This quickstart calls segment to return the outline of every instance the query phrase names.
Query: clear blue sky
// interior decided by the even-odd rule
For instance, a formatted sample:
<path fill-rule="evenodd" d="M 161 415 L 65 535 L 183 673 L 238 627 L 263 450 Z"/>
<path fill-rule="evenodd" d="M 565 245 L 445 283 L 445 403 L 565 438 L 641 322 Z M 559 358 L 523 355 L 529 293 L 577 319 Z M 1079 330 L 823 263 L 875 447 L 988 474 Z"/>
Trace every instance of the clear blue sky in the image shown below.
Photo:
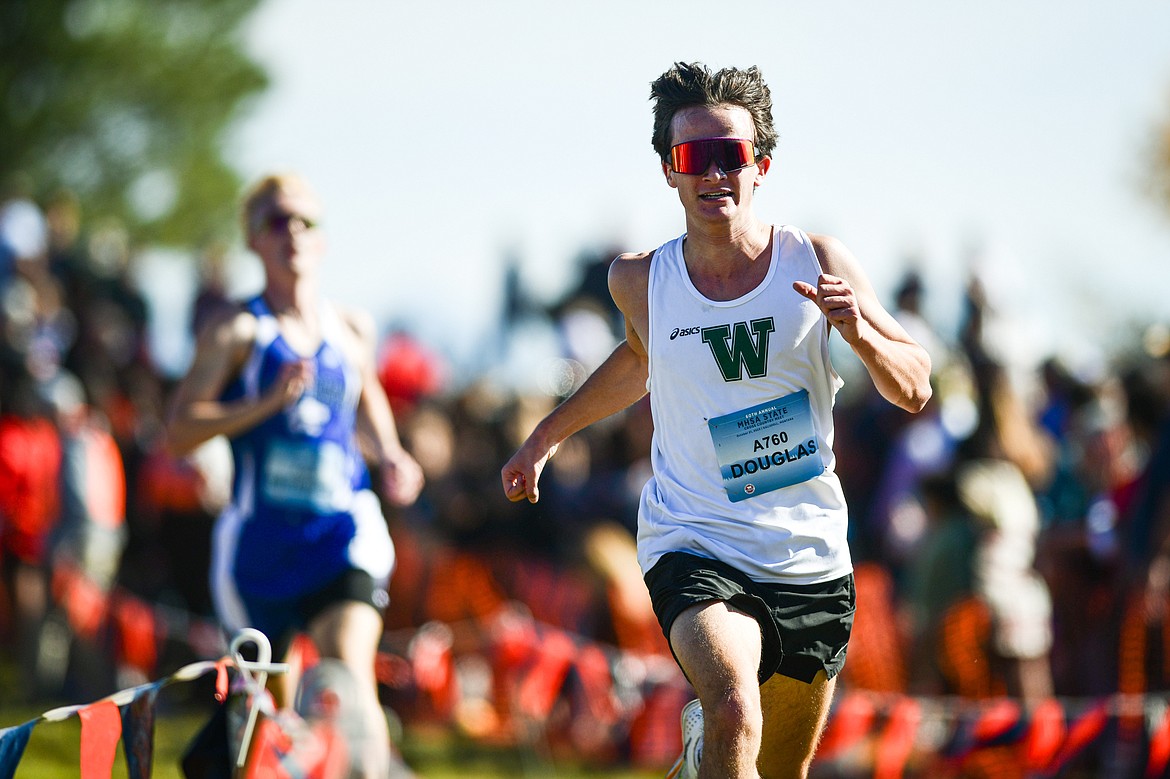
<path fill-rule="evenodd" d="M 504 254 L 517 255 L 534 294 L 552 299 L 575 279 L 577 253 L 584 247 L 648 250 L 683 231 L 681 207 L 659 172 L 650 144 L 649 82 L 676 60 L 760 67 L 772 88 L 780 145 L 758 205 L 765 218 L 837 235 L 859 256 L 880 292 L 889 292 L 911 254 L 922 259 L 931 311 L 943 329 L 954 323 L 960 286 L 976 255 L 1010 321 L 1026 328 L 1032 350 L 1082 351 L 1128 320 L 1170 319 L 1170 218 L 1142 193 L 1143 153 L 1156 123 L 1170 116 L 1170 2 L 1146 2 L 811 2 L 734 3 L 614 1 L 391 2 L 387 0 L 268 0 L 249 27 L 248 46 L 273 75 L 272 89 L 255 107 L 232 146 L 232 157 L 249 177 L 275 169 L 298 169 L 314 183 L 326 203 L 330 251 L 325 289 L 339 301 L 368 308 L 384 325 L 401 320 L 457 358 L 475 349 L 497 314 Z"/>

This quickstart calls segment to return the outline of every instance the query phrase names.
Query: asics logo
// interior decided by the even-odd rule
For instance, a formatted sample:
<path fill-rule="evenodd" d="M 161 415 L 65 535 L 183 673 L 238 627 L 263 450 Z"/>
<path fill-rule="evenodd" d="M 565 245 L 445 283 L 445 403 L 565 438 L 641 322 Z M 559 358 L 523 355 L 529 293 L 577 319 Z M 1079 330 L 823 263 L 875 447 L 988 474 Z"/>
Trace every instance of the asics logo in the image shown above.
<path fill-rule="evenodd" d="M 672 332 L 670 336 L 670 340 L 674 340 L 681 336 L 686 336 L 696 334 L 700 332 L 702 328 L 696 327 L 677 328 L 677 326 Z"/>

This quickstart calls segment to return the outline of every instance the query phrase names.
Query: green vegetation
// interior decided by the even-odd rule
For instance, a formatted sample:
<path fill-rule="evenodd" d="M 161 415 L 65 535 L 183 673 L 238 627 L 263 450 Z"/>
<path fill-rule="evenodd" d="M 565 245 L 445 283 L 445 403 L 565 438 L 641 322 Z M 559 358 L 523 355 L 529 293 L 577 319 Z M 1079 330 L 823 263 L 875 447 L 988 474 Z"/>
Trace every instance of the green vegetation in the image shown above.
<path fill-rule="evenodd" d="M 5 178 L 0 198 L 17 193 L 44 202 L 63 192 L 83 203 L 89 221 L 123 224 L 133 245 L 202 246 L 231 234 L 241 181 L 224 159 L 227 136 L 249 102 L 268 85 L 267 75 L 243 52 L 242 25 L 259 0 L 6 0 L 0 7 L 0 171 Z"/>
<path fill-rule="evenodd" d="M 1149 186 L 1153 196 L 1163 207 L 1170 216 L 1170 110 L 1166 114 L 1159 125 L 1154 128 L 1149 149 L 1150 164 L 1149 169 Z M 1170 101 L 1166 100 L 1167 108 L 1170 109 Z M 1166 92 L 1170 96 L 1170 88 Z"/>
<path fill-rule="evenodd" d="M 65 779 L 80 776 L 79 751 L 81 724 L 79 718 L 72 717 L 60 722 L 41 722 L 33 729 L 23 757 L 15 775 L 16 779 L 50 777 Z M 179 766 L 179 760 L 185 746 L 206 720 L 207 714 L 194 711 L 161 715 L 156 727 L 154 768 L 152 775 L 154 779 L 183 779 Z M 24 706 L 20 707 L 0 706 L 0 726 L 6 727 L 27 722 L 39 716 L 45 710 Z M 126 777 L 127 773 L 120 743 L 116 755 L 112 777 Z"/>

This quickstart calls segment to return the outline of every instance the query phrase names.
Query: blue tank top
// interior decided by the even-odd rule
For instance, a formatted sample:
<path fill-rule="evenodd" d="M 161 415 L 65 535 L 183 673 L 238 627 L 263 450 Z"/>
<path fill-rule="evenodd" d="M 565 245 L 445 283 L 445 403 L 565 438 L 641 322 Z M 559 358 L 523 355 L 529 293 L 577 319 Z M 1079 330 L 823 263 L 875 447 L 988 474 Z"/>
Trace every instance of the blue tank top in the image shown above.
<path fill-rule="evenodd" d="M 302 397 L 255 427 L 230 440 L 235 468 L 232 510 L 243 520 L 231 570 L 238 588 L 253 595 L 278 598 L 309 591 L 337 576 L 347 565 L 347 550 L 357 530 L 353 511 L 356 494 L 369 486 L 369 477 L 355 437 L 355 416 L 361 389 L 360 377 L 339 346 L 341 321 L 330 308 L 322 316 L 322 342 L 312 357 L 298 355 L 280 333 L 278 323 L 261 296 L 245 303 L 258 322 L 255 345 L 239 376 L 224 390 L 223 401 L 258 397 L 267 391 L 286 364 L 307 360 L 312 364 L 315 379 Z"/>

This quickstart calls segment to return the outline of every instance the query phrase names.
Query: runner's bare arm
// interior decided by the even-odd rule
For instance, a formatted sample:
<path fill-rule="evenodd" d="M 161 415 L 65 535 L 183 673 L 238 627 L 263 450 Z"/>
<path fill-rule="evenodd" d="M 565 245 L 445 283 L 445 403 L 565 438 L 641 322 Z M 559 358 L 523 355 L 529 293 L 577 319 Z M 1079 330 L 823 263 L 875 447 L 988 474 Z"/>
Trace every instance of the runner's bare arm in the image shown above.
<path fill-rule="evenodd" d="M 301 395 L 311 378 L 310 370 L 304 365 L 290 365 L 267 392 L 259 399 L 243 399 L 229 403 L 219 400 L 223 390 L 236 375 L 246 359 L 255 337 L 256 321 L 254 316 L 240 309 L 232 309 L 209 323 L 199 336 L 192 364 L 188 372 L 178 385 L 172 398 L 165 431 L 168 450 L 177 455 L 186 454 L 217 435 L 233 436 L 252 428 Z"/>
<path fill-rule="evenodd" d="M 408 505 L 416 499 L 423 485 L 423 474 L 420 466 L 402 445 L 393 413 L 389 401 L 378 377 L 375 350 L 375 329 L 373 319 L 365 312 L 342 312 L 343 319 L 348 323 L 353 336 L 352 359 L 356 360 L 361 376 L 362 390 L 357 409 L 356 423 L 358 436 L 364 452 L 378 467 L 384 498 L 397 505 Z"/>
<path fill-rule="evenodd" d="M 639 329 L 644 333 L 646 305 L 645 297 L 648 260 L 639 264 L 637 258 L 647 259 L 645 255 L 624 255 L 613 262 L 609 276 L 610 291 L 626 318 L 626 337 L 577 391 L 542 420 L 501 470 L 504 492 L 510 500 L 535 502 L 539 499 L 538 481 L 543 468 L 560 443 L 574 433 L 631 405 L 646 394 L 648 360 Z"/>
<path fill-rule="evenodd" d="M 917 343 L 882 305 L 856 258 L 840 241 L 828 236 L 810 235 L 823 272 L 816 287 L 799 281 L 792 285 L 797 292 L 817 303 L 828 320 L 861 359 L 880 394 L 890 402 L 912 413 L 920 411 L 931 397 L 932 391 L 930 386 L 931 360 L 925 349 Z"/>

